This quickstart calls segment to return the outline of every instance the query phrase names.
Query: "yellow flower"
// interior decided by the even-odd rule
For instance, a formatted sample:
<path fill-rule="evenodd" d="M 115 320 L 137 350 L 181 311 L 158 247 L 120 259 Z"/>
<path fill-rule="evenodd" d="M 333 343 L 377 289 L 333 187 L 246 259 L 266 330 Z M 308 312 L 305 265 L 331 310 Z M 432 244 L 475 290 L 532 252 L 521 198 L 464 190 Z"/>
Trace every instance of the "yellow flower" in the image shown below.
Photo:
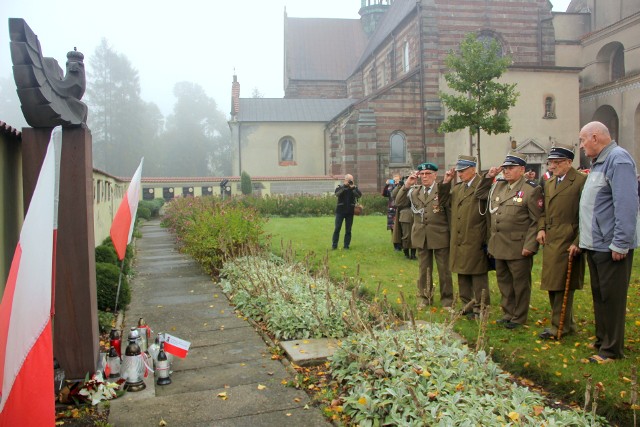
<path fill-rule="evenodd" d="M 517 422 L 519 421 L 519 413 L 513 411 L 509 413 L 508 416 L 512 421 Z"/>
<path fill-rule="evenodd" d="M 358 399 L 358 403 L 362 405 L 365 405 L 367 402 L 367 400 L 365 396 L 362 396 L 362 397 Z"/>

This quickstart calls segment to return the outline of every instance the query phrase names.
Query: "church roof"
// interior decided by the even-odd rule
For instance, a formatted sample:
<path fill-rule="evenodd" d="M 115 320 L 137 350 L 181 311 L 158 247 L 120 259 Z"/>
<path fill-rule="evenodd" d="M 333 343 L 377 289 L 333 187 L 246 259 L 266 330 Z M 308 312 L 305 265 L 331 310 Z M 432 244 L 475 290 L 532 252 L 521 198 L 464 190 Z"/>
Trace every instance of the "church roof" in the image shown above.
<path fill-rule="evenodd" d="M 351 74 L 361 53 L 366 45 L 367 39 L 359 19 L 309 18 L 293 18 L 285 17 L 285 32 L 284 36 L 285 58 L 285 78 L 292 80 L 313 80 L 346 81 Z"/>
<path fill-rule="evenodd" d="M 358 100 L 352 99 L 306 99 L 272 98 L 241 98 L 237 120 L 241 122 L 328 122 L 339 113 Z"/>
<path fill-rule="evenodd" d="M 372 35 L 355 68 L 351 70 L 351 74 L 362 65 L 370 55 L 372 55 L 375 51 L 406 17 L 410 15 L 412 11 L 416 8 L 416 0 L 395 0 L 391 5 L 378 24 L 376 30 Z"/>

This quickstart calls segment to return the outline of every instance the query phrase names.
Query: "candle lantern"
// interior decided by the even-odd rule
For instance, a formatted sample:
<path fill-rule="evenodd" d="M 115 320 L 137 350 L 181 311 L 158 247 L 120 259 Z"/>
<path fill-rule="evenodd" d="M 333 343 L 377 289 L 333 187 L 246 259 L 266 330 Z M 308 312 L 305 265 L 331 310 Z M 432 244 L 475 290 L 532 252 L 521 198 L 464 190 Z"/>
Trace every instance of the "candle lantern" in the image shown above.
<path fill-rule="evenodd" d="M 109 378 L 119 378 L 120 376 L 121 362 L 120 357 L 117 352 L 115 347 L 111 347 L 108 354 L 107 360 L 107 364 L 109 368 Z"/>
<path fill-rule="evenodd" d="M 119 330 L 112 328 L 110 334 L 110 347 L 115 349 L 119 357 L 121 357 L 121 335 Z"/>
<path fill-rule="evenodd" d="M 148 340 L 150 336 L 150 328 L 146 323 L 143 318 L 139 318 L 137 329 L 139 334 L 140 338 L 139 344 L 142 352 L 146 352 L 148 349 Z"/>
<path fill-rule="evenodd" d="M 135 392 L 143 390 L 147 387 L 146 386 L 143 379 L 143 375 L 145 371 L 145 367 L 144 362 L 138 341 L 139 337 L 137 329 L 132 327 L 128 337 L 129 342 L 126 348 L 124 357 L 123 357 L 121 369 L 122 376 L 126 381 L 124 388 L 130 392 Z"/>
<path fill-rule="evenodd" d="M 164 342 L 162 342 L 158 353 L 156 366 L 155 370 L 157 377 L 157 385 L 166 385 L 171 384 L 170 372 L 170 368 L 168 359 L 166 354 L 164 350 Z"/>

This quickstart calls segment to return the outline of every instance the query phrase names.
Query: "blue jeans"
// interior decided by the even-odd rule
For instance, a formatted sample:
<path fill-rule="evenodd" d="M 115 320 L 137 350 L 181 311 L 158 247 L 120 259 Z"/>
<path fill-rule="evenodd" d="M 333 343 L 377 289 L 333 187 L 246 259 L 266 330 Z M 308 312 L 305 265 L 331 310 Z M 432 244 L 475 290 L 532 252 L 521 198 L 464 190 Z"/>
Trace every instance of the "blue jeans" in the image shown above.
<path fill-rule="evenodd" d="M 336 213 L 335 218 L 335 224 L 332 242 L 332 247 L 337 249 L 338 243 L 343 221 L 345 222 L 344 248 L 349 248 L 351 239 L 351 232 L 353 221 L 354 214 L 348 214 Z"/>

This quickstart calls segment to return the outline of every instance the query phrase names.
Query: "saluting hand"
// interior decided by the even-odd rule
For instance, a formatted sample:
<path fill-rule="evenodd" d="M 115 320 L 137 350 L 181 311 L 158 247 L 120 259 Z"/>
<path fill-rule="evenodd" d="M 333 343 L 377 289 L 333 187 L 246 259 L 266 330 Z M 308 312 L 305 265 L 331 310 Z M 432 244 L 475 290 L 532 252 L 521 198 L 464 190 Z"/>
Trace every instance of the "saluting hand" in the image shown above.
<path fill-rule="evenodd" d="M 504 169 L 501 167 L 491 167 L 487 173 L 486 176 L 489 178 L 494 178 Z"/>
<path fill-rule="evenodd" d="M 416 184 L 417 180 L 417 176 L 415 172 L 408 176 L 408 177 L 405 181 L 404 187 L 407 189 Z"/>
<path fill-rule="evenodd" d="M 455 168 L 451 168 L 451 169 L 446 171 L 444 175 L 443 182 L 443 184 L 446 184 L 452 181 L 452 180 L 455 176 Z"/>

